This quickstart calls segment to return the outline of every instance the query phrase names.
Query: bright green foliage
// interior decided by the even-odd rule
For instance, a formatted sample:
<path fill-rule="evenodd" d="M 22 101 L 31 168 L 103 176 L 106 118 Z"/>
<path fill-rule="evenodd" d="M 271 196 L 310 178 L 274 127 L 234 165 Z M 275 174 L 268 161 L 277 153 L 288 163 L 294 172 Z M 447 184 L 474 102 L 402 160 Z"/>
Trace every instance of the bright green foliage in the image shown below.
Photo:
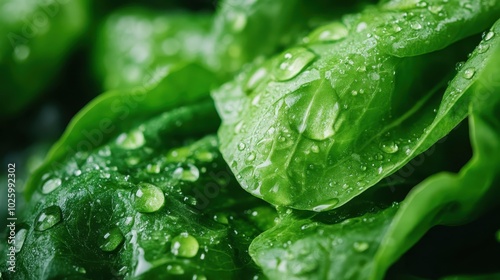
<path fill-rule="evenodd" d="M 91 151 L 80 151 L 68 158 L 56 168 L 44 173 L 36 188 L 29 213 L 25 218 L 22 230 L 18 231 L 19 246 L 17 270 L 12 279 L 41 279 L 67 277 L 74 279 L 108 279 L 112 278 L 157 279 L 191 279 L 195 277 L 213 279 L 232 279 L 243 273 L 247 275 L 258 273 L 244 253 L 250 242 L 262 229 L 246 213 L 256 207 L 265 207 L 259 200 L 247 195 L 237 185 L 219 153 L 216 137 L 210 136 L 194 141 L 199 136 L 215 130 L 216 126 L 199 126 L 201 120 L 216 124 L 214 107 L 209 103 L 179 108 L 159 115 L 134 127 Z M 221 222 L 221 212 L 227 217 Z"/>
<path fill-rule="evenodd" d="M 435 52 L 471 34 L 480 32 L 500 16 L 500 4 L 496 1 L 478 1 L 470 4 L 471 9 L 458 8 L 457 3 L 451 1 L 434 14 L 436 1 L 427 1 L 425 7 L 415 1 L 392 1 L 375 6 L 369 6 L 361 13 L 344 16 L 342 20 L 319 28 L 308 36 L 306 44 L 291 48 L 263 63 L 254 65 L 236 79 L 224 85 L 212 93 L 224 123 L 219 131 L 222 153 L 245 190 L 273 204 L 308 210 L 323 211 L 341 206 L 398 169 L 446 135 L 466 116 L 471 93 L 466 89 L 476 81 L 487 52 L 489 42 L 485 41 L 468 67 L 460 69 L 451 86 L 441 95 L 446 82 L 454 71 L 457 56 L 463 58 L 470 47 L 466 40 L 439 52 Z M 418 50 L 410 45 L 400 49 L 397 42 L 411 43 L 415 37 L 419 40 Z M 388 29 L 387 23 L 400 22 L 396 31 Z M 416 25 L 414 16 L 423 22 Z M 441 20 L 445 16 L 454 20 L 448 21 Z"/>
<path fill-rule="evenodd" d="M 250 252 L 256 263 L 260 265 L 267 276 L 274 279 L 286 274 L 286 279 L 383 279 L 386 269 L 421 238 L 434 225 L 452 225 L 467 222 L 498 201 L 500 194 L 497 183 L 500 178 L 500 123 L 499 119 L 500 91 L 498 62 L 500 61 L 500 38 L 485 38 L 463 67 L 471 67 L 476 65 L 478 57 L 482 57 L 482 67 L 478 69 L 476 82 L 467 89 L 474 96 L 470 108 L 471 139 L 475 155 L 470 161 L 458 174 L 440 173 L 430 177 L 415 187 L 397 209 L 395 205 L 382 211 L 372 211 L 373 213 L 352 216 L 357 211 L 371 208 L 351 202 L 343 207 L 324 214 L 338 218 L 332 223 L 325 222 L 325 216 L 317 215 L 312 218 L 289 215 L 284 218 L 273 228 L 265 232 L 253 241 Z M 479 51 L 486 43 L 492 47 L 484 58 Z M 494 33 L 500 32 L 500 20 L 490 31 Z M 459 79 L 451 82 L 450 87 L 454 86 Z M 352 214 L 346 216 L 342 211 L 346 211 Z"/>
<path fill-rule="evenodd" d="M 114 13 L 107 18 L 100 31 L 100 38 L 96 43 L 96 52 L 94 57 L 98 78 L 102 80 L 105 89 L 128 88 L 144 84 L 144 78 L 158 71 L 168 71 L 177 64 L 196 60 L 200 58 L 201 47 L 205 43 L 208 31 L 213 18 L 207 14 L 193 14 L 184 12 L 160 13 L 138 8 L 127 8 Z"/>
<path fill-rule="evenodd" d="M 1 0 L 0 5 L 0 73 L 0 83 L 1 87 L 0 94 L 1 103 L 0 108 L 0 116 L 8 116 L 19 112 L 47 87 L 56 75 L 63 61 L 87 26 L 88 18 L 88 1 L 78 0 L 65 1 L 59 0 L 40 1 L 32 0 Z"/>

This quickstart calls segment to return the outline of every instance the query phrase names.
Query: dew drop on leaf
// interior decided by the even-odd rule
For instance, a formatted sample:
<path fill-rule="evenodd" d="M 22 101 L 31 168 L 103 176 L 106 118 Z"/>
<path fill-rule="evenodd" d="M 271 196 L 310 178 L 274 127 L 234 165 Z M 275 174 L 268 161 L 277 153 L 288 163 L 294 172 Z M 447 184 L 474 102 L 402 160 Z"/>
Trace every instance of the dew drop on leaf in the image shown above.
<path fill-rule="evenodd" d="M 185 181 L 194 182 L 198 179 L 200 174 L 199 169 L 195 166 L 191 164 L 187 164 L 186 166 L 180 166 L 175 169 L 172 175 L 173 178 L 179 180 Z"/>
<path fill-rule="evenodd" d="M 246 92 L 250 92 L 255 89 L 260 82 L 266 77 L 267 73 L 268 73 L 266 68 L 264 67 L 260 67 L 262 68 L 259 68 L 252 73 L 245 84 L 245 88 L 244 88 Z"/>
<path fill-rule="evenodd" d="M 354 242 L 353 245 L 354 250 L 356 250 L 358 252 L 362 252 L 366 251 L 369 247 L 369 244 L 365 242 Z"/>
<path fill-rule="evenodd" d="M 197 253 L 199 249 L 199 244 L 196 238 L 186 233 L 181 233 L 181 234 L 177 236 L 172 239 L 171 250 L 172 253 L 177 256 L 182 257 L 190 258 L 194 257 Z"/>
<path fill-rule="evenodd" d="M 238 145 L 238 149 L 239 151 L 243 151 L 246 147 L 247 146 L 243 143 L 241 141 Z"/>
<path fill-rule="evenodd" d="M 46 181 L 43 185 L 41 190 L 42 192 L 42 193 L 46 194 L 50 193 L 56 189 L 60 186 L 62 182 L 60 178 L 53 178 L 55 179 L 50 179 Z M 81 171 L 80 172 L 81 174 Z"/>
<path fill-rule="evenodd" d="M 118 227 L 113 227 L 113 228 L 108 231 L 107 231 L 101 236 L 101 240 L 99 242 L 99 248 L 104 251 L 107 252 L 111 252 L 115 250 L 123 243 L 124 239 L 123 233 L 121 231 Z"/>
<path fill-rule="evenodd" d="M 15 251 L 16 253 L 20 252 L 26 239 L 28 232 L 28 230 L 24 228 L 21 228 L 16 234 L 14 239 L 15 241 Z"/>
<path fill-rule="evenodd" d="M 145 139 L 143 134 L 140 130 L 136 129 L 128 133 L 123 133 L 118 136 L 116 140 L 117 145 L 124 149 L 133 150 L 131 149 L 136 149 L 142 147 L 145 143 Z"/>
<path fill-rule="evenodd" d="M 483 41 L 488 41 L 492 39 L 495 34 L 494 32 L 490 31 L 486 33 L 485 32 L 483 39 L 485 40 Z"/>
<path fill-rule="evenodd" d="M 331 42 L 340 40 L 348 36 L 348 28 L 342 23 L 337 21 L 320 27 L 313 31 L 308 37 L 308 41 L 312 43 L 323 42 Z"/>
<path fill-rule="evenodd" d="M 327 80 L 322 79 L 320 82 L 313 82 L 305 86 L 290 94 L 286 97 L 285 102 L 289 108 L 289 113 L 288 120 L 292 129 L 306 137 L 313 140 L 324 140 L 334 135 L 334 126 L 340 113 L 340 107 L 337 101 L 337 97 Z"/>
<path fill-rule="evenodd" d="M 422 25 L 418 22 L 411 22 L 410 25 L 411 28 L 415 30 L 419 30 L 422 29 Z"/>
<path fill-rule="evenodd" d="M 313 207 L 312 210 L 316 212 L 320 212 L 332 209 L 339 203 L 339 200 L 335 198 L 329 200 L 324 202 L 320 205 Z"/>
<path fill-rule="evenodd" d="M 49 229 L 60 223 L 62 219 L 62 215 L 61 210 L 59 206 L 49 206 L 41 211 L 41 212 L 37 217 L 35 221 L 35 230 L 40 231 L 44 231 Z"/>
<path fill-rule="evenodd" d="M 380 146 L 383 152 L 390 154 L 396 153 L 399 149 L 399 147 L 396 143 L 392 142 L 388 142 L 386 143 L 382 143 Z"/>
<path fill-rule="evenodd" d="M 316 55 L 312 52 L 302 47 L 297 47 L 289 50 L 280 55 L 277 66 L 274 72 L 275 78 L 279 81 L 285 81 L 293 78 L 299 74 L 304 68 L 316 58 Z"/>
<path fill-rule="evenodd" d="M 156 186 L 152 184 L 146 183 L 141 183 L 134 192 L 133 197 L 133 204 L 135 209 L 140 212 L 145 213 L 150 213 L 158 211 L 162 207 L 164 203 L 165 199 L 163 192 Z"/>
<path fill-rule="evenodd" d="M 475 72 L 475 69 L 473 68 L 469 68 L 465 69 L 465 70 L 463 74 L 464 78 L 469 79 L 470 79 L 474 76 Z"/>
<path fill-rule="evenodd" d="M 485 53 L 487 50 L 488 52 L 489 46 L 488 44 L 480 44 L 477 49 L 478 51 L 478 53 Z"/>

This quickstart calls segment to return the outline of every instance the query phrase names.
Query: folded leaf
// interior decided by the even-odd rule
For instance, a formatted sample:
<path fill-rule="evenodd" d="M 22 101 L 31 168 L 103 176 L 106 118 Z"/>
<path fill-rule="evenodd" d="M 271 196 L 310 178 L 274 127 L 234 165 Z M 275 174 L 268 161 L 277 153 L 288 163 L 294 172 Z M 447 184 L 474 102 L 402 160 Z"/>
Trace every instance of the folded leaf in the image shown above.
<path fill-rule="evenodd" d="M 5 272 L 6 276 L 15 279 L 47 279 L 60 278 L 83 279 L 107 279 L 116 278 L 139 279 L 233 279 L 239 275 L 250 275 L 259 273 L 245 252 L 250 241 L 263 230 L 257 220 L 261 220 L 262 202 L 241 190 L 219 154 L 216 136 L 208 136 L 196 141 L 209 130 L 214 131 L 216 126 L 207 126 L 206 122 L 216 124 L 216 115 L 212 103 L 208 103 L 175 109 L 134 126 L 92 151 L 80 151 L 63 161 L 58 168 L 44 172 L 40 180 L 36 182 L 36 190 L 23 224 L 19 227 L 16 237 L 16 272 L 12 274 Z"/>
<path fill-rule="evenodd" d="M 492 24 L 500 14 L 500 5 L 495 1 L 478 1 L 471 5 L 471 10 L 454 2 L 442 6 L 436 15 L 434 8 L 442 1 L 427 1 L 425 8 L 414 1 L 389 1 L 376 6 L 369 6 L 361 13 L 345 16 L 343 20 L 321 27 L 309 35 L 307 44 L 289 49 L 262 64 L 257 64 L 242 75 L 212 92 L 223 124 L 219 131 L 222 153 L 244 189 L 273 204 L 306 210 L 323 211 L 339 207 L 400 168 L 446 135 L 467 116 L 470 99 L 469 87 L 477 80 L 478 72 L 483 70 L 487 49 L 487 41 L 466 67 L 462 68 L 443 95 L 438 94 L 454 70 L 457 56 L 464 56 L 470 44 L 466 39 L 440 52 L 435 52 L 473 33 L 483 31 L 487 23 Z M 400 28 L 395 32 L 387 30 L 387 22 L 411 16 L 422 20 L 421 26 L 408 19 L 400 22 Z M 387 48 L 387 42 L 410 42 L 415 39 L 420 43 L 419 47 L 405 46 L 404 50 Z M 441 13 L 454 20 L 443 22 Z M 432 37 L 428 28 L 423 26 L 434 26 Z"/>

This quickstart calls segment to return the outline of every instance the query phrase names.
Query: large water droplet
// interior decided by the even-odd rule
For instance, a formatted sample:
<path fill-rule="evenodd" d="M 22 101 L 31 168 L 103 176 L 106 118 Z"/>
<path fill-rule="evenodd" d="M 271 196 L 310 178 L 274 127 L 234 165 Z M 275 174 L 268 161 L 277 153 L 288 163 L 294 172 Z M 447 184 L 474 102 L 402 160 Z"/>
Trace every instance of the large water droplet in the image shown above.
<path fill-rule="evenodd" d="M 254 71 L 248 79 L 245 85 L 245 90 L 246 92 L 250 92 L 255 89 L 260 82 L 266 77 L 267 73 L 268 73 L 266 68 L 265 67 L 261 67 Z"/>
<path fill-rule="evenodd" d="M 320 212 L 333 209 L 339 202 L 339 199 L 335 198 L 328 200 L 323 202 L 321 205 L 315 206 L 312 210 L 316 212 Z"/>
<path fill-rule="evenodd" d="M 334 135 L 334 126 L 340 113 L 339 104 L 332 88 L 327 80 L 323 79 L 320 81 L 313 82 L 291 93 L 286 97 L 285 102 L 289 108 L 288 119 L 291 127 L 297 132 L 310 139 L 317 140 L 324 140 Z"/>
<path fill-rule="evenodd" d="M 43 185 L 41 191 L 43 192 L 41 193 L 47 194 L 53 191 L 60 186 L 62 182 L 60 178 L 53 178 L 55 179 L 50 179 L 46 181 Z"/>
<path fill-rule="evenodd" d="M 392 142 L 389 142 L 385 143 L 381 143 L 380 148 L 386 153 L 390 154 L 395 153 L 399 150 L 399 146 L 396 143 Z"/>
<path fill-rule="evenodd" d="M 488 41 L 492 39 L 495 34 L 493 31 L 491 31 L 487 32 L 484 36 L 484 41 Z"/>
<path fill-rule="evenodd" d="M 432 6 L 428 6 L 428 9 L 432 14 L 439 15 L 439 13 L 443 10 L 443 6 L 441 5 L 430 5 Z"/>
<path fill-rule="evenodd" d="M 24 228 L 21 228 L 16 234 L 14 239 L 15 241 L 15 251 L 16 253 L 20 252 L 23 246 L 27 236 L 28 232 L 28 230 Z"/>
<path fill-rule="evenodd" d="M 489 46 L 488 44 L 480 44 L 477 49 L 478 51 L 478 53 L 485 53 L 487 50 L 488 52 Z"/>
<path fill-rule="evenodd" d="M 473 68 L 468 68 L 464 70 L 463 77 L 467 79 L 471 79 L 473 77 L 475 73 L 475 69 Z"/>
<path fill-rule="evenodd" d="M 198 179 L 200 174 L 199 169 L 195 166 L 191 164 L 187 164 L 186 166 L 180 166 L 175 169 L 172 175 L 174 179 L 192 182 L 194 182 Z"/>
<path fill-rule="evenodd" d="M 136 149 L 142 147 L 145 143 L 145 139 L 143 134 L 140 130 L 136 129 L 128 133 L 123 133 L 119 135 L 116 141 L 117 145 L 118 145 L 124 149 Z"/>
<path fill-rule="evenodd" d="M 138 187 L 134 193 L 133 201 L 134 207 L 137 211 L 144 213 L 151 213 L 159 210 L 163 206 L 165 199 L 163 192 L 159 188 L 154 185 L 147 183 L 141 183 Z"/>
<path fill-rule="evenodd" d="M 171 251 L 174 255 L 182 257 L 190 258 L 195 256 L 199 250 L 199 246 L 198 242 L 196 238 L 186 233 L 182 233 L 172 239 Z"/>
<path fill-rule="evenodd" d="M 316 58 L 316 55 L 312 52 L 302 47 L 297 47 L 289 50 L 282 54 L 278 60 L 278 63 L 274 73 L 275 78 L 279 81 L 285 81 L 293 78 L 299 74 L 304 68 Z"/>
<path fill-rule="evenodd" d="M 366 251 L 369 247 L 369 244 L 365 242 L 354 242 L 353 244 L 353 248 L 358 252 L 362 252 Z"/>
<path fill-rule="evenodd" d="M 328 42 L 337 41 L 344 38 L 348 35 L 348 29 L 343 23 L 339 22 L 332 22 L 332 23 L 322 26 L 314 30 L 308 37 L 308 41 L 312 43 L 321 42 Z"/>
<path fill-rule="evenodd" d="M 49 229 L 61 222 L 62 218 L 62 214 L 61 210 L 59 206 L 49 206 L 41 211 L 41 212 L 37 217 L 35 221 L 35 230 L 40 231 L 44 231 Z"/>
<path fill-rule="evenodd" d="M 123 233 L 121 231 L 118 227 L 114 227 L 108 231 L 103 234 L 100 241 L 99 240 L 100 246 L 99 244 L 100 249 L 106 252 L 111 252 L 115 250 L 123 243 L 124 239 Z"/>

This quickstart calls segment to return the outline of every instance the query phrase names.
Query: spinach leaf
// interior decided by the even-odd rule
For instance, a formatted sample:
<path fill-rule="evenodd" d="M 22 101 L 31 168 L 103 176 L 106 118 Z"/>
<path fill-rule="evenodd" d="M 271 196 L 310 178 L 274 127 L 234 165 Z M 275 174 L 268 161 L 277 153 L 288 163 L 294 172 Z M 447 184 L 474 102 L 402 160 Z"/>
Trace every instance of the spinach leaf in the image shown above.
<path fill-rule="evenodd" d="M 354 205 L 358 201 L 360 196 L 343 207 L 311 217 L 296 215 L 292 212 L 280 221 L 276 226 L 257 237 L 251 244 L 250 253 L 258 265 L 262 267 L 264 273 L 271 278 L 302 279 L 383 279 L 386 269 L 417 241 L 434 225 L 451 225 L 467 222 L 498 201 L 500 176 L 500 124 L 499 120 L 500 90 L 498 61 L 500 61 L 500 37 L 489 37 L 500 32 L 499 20 L 463 66 L 468 67 L 476 66 L 478 57 L 484 60 L 481 68 L 477 68 L 477 81 L 468 87 L 472 97 L 470 122 L 471 126 L 470 135 L 474 152 L 473 158 L 462 169 L 459 174 L 439 173 L 430 177 L 415 187 L 402 202 L 382 210 L 367 203 Z M 487 52 L 481 52 L 487 43 L 491 47 Z M 453 87 L 461 79 L 454 79 L 449 86 Z M 333 222 L 326 220 L 327 215 L 335 218 Z"/>
<path fill-rule="evenodd" d="M 100 30 L 99 38 L 96 43 L 94 58 L 95 72 L 106 90 L 125 88 L 143 85 L 143 80 L 149 73 L 153 73 L 159 68 L 170 68 L 180 63 L 200 60 L 200 48 L 204 43 L 213 18 L 208 14 L 195 14 L 183 12 L 173 12 L 167 13 L 147 10 L 142 8 L 126 8 L 112 13 L 105 21 Z"/>
<path fill-rule="evenodd" d="M 199 137 L 216 129 L 217 117 L 211 101 L 169 111 L 132 127 L 105 144 L 91 151 L 79 151 L 64 161 L 59 168 L 45 172 L 37 186 L 22 228 L 18 230 L 16 273 L 5 275 L 14 279 L 42 279 L 64 278 L 87 279 L 197 279 L 202 278 L 233 279 L 239 275 L 259 274 L 246 252 L 251 240 L 265 228 L 255 221 L 265 221 L 269 217 L 260 217 L 268 207 L 239 188 L 219 153 L 216 136 Z"/>
<path fill-rule="evenodd" d="M 414 244 L 431 227 L 438 224 L 452 225 L 467 222 L 495 203 L 500 195 L 499 183 L 500 149 L 500 117 L 499 113 L 500 99 L 500 70 L 498 66 L 500 59 L 500 38 L 493 36 L 500 31 L 500 20 L 490 30 L 465 66 L 474 66 L 482 50 L 487 44 L 491 49 L 486 52 L 487 56 L 482 67 L 478 69 L 478 80 L 469 89 L 474 97 L 470 107 L 471 115 L 469 120 L 471 129 L 470 135 L 474 153 L 473 158 L 461 170 L 458 174 L 441 173 L 430 177 L 416 187 L 404 201 L 386 236 L 381 250 L 377 253 L 376 260 L 378 264 L 376 274 L 379 278 L 390 263 L 399 258 L 401 254 Z"/>
<path fill-rule="evenodd" d="M 0 117 L 6 117 L 17 113 L 30 103 L 38 95 L 43 92 L 55 76 L 64 59 L 80 37 L 87 26 L 88 18 L 88 3 L 82 0 L 64 1 L 7 0 L 1 2 L 0 13 L 0 73 L 0 83 L 2 87 L 0 97 L 3 101 L 0 105 Z"/>
<path fill-rule="evenodd" d="M 213 74 L 198 65 L 189 63 L 176 65 L 170 69 L 163 69 L 144 78 L 142 86 L 127 90 L 113 90 L 99 96 L 84 107 L 71 121 L 63 135 L 50 150 L 44 163 L 29 179 L 27 183 L 25 193 L 29 198 L 44 173 L 53 168 L 58 168 L 66 158 L 70 157 L 79 150 L 88 152 L 101 145 L 119 132 L 129 127 L 132 122 L 146 119 L 160 112 L 186 104 L 194 103 L 203 98 L 214 79 Z M 196 77 L 196 83 L 192 82 L 192 77 Z"/>
<path fill-rule="evenodd" d="M 346 15 L 343 19 L 322 27 L 310 34 L 306 44 L 294 47 L 263 63 L 254 65 L 243 74 L 212 93 L 224 124 L 219 131 L 222 153 L 244 189 L 275 205 L 282 205 L 305 210 L 323 211 L 339 207 L 400 168 L 448 133 L 467 116 L 471 93 L 468 89 L 478 78 L 477 72 L 483 68 L 488 44 L 484 44 L 468 67 L 461 68 L 451 85 L 442 95 L 437 94 L 444 88 L 449 77 L 454 72 L 455 58 L 466 54 L 470 41 L 465 40 L 441 51 L 437 51 L 471 34 L 484 30 L 486 24 L 492 24 L 500 13 L 500 5 L 495 1 L 481 1 L 471 4 L 471 9 L 458 8 L 457 3 L 436 7 L 439 1 L 428 1 L 425 7 L 414 1 L 389 1 L 368 8 L 358 14 Z M 418 48 L 406 45 L 403 52 L 397 45 L 398 41 L 410 43 L 414 39 L 421 43 Z M 400 23 L 394 32 L 388 29 L 387 24 L 396 20 Z M 442 14 L 454 20 L 442 21 Z M 419 26 L 411 16 L 423 21 Z"/>

